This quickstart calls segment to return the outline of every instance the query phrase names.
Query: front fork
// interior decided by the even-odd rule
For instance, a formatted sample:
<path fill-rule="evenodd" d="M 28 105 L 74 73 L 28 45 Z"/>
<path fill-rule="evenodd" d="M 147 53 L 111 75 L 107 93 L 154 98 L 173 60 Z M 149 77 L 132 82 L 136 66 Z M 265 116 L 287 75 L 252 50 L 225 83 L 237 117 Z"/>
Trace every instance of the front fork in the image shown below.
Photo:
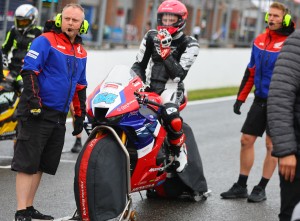
<path fill-rule="evenodd" d="M 111 127 L 102 125 L 100 126 L 96 126 L 93 130 L 91 124 L 90 126 L 85 126 L 86 131 L 89 135 L 87 142 L 86 140 L 87 144 L 91 139 L 97 138 L 105 133 L 111 133 L 119 145 L 125 155 L 126 159 L 126 168 L 127 188 L 127 202 L 125 207 L 123 211 L 120 216 L 119 221 L 135 221 L 136 219 L 137 214 L 136 213 L 134 209 L 133 211 L 133 204 L 131 194 L 131 184 L 130 163 L 130 156 L 125 145 L 127 140 L 127 136 L 123 130 L 120 135 L 116 133 L 116 131 Z"/>

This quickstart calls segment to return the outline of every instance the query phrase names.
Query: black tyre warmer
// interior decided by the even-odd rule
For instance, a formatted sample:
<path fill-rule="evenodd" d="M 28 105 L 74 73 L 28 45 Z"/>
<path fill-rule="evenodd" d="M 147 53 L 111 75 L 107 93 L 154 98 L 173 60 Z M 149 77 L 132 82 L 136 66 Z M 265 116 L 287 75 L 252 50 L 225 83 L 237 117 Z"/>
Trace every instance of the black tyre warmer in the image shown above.
<path fill-rule="evenodd" d="M 83 221 L 102 221 L 114 218 L 120 215 L 120 213 L 125 209 L 127 191 L 126 170 L 126 158 L 121 148 L 117 142 L 112 136 L 113 135 L 106 135 L 90 140 L 83 148 L 78 157 L 75 167 L 74 191 L 77 209 Z"/>
<path fill-rule="evenodd" d="M 191 128 L 188 124 L 184 123 L 183 126 L 183 130 L 186 136 L 187 155 L 188 159 L 188 165 L 186 169 L 181 173 L 178 173 L 178 175 L 183 182 L 184 183 L 194 191 L 202 192 L 206 192 L 208 190 L 207 185 L 206 179 L 204 175 L 203 167 L 201 157 L 199 151 L 193 132 Z"/>
<path fill-rule="evenodd" d="M 188 191 L 205 192 L 208 190 L 206 181 L 203 170 L 202 162 L 196 141 L 192 130 L 188 124 L 183 123 L 183 130 L 186 136 L 186 141 L 188 161 L 188 165 L 184 171 L 180 173 L 177 173 L 178 177 L 168 178 L 166 180 L 162 185 L 155 188 L 160 196 L 171 198 L 175 198 L 181 195 L 183 191 Z"/>

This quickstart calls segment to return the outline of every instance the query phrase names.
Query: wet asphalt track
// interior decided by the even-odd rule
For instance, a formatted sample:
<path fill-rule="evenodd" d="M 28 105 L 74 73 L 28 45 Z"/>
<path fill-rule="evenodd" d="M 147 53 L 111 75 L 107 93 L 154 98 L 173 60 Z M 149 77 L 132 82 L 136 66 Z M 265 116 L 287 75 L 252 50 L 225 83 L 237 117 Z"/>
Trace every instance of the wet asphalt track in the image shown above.
<path fill-rule="evenodd" d="M 228 221 L 246 221 L 277 220 L 277 214 L 279 210 L 279 185 L 277 171 L 275 173 L 267 188 L 267 201 L 257 204 L 247 203 L 245 199 L 233 200 L 224 200 L 220 199 L 220 193 L 228 189 L 237 179 L 239 170 L 239 149 L 240 129 L 245 118 L 252 99 L 249 99 L 246 104 L 242 107 L 242 116 L 234 115 L 232 111 L 233 100 L 217 102 L 201 102 L 198 104 L 189 105 L 182 113 L 183 118 L 192 127 L 198 144 L 204 167 L 204 171 L 209 187 L 212 191 L 212 196 L 205 201 L 195 203 L 179 200 L 151 200 L 146 198 L 145 191 L 141 192 L 142 198 L 138 192 L 133 194 L 134 207 L 138 214 L 138 220 L 143 221 L 198 221 L 202 220 L 207 221 L 213 220 Z M 75 139 L 71 135 L 72 130 L 70 122 L 67 126 L 66 140 L 61 162 L 56 176 L 44 175 L 36 197 L 35 206 L 41 211 L 53 215 L 57 219 L 71 215 L 75 209 L 75 203 L 73 195 L 73 186 L 74 165 L 78 154 L 69 153 Z M 12 153 L 12 141 L 4 141 L 0 143 L 0 221 L 12 221 L 16 207 L 15 192 L 15 173 L 5 167 L 10 164 Z M 258 139 L 256 147 L 256 159 L 248 182 L 249 192 L 256 185 L 261 176 L 262 163 L 265 152 L 264 139 Z"/>

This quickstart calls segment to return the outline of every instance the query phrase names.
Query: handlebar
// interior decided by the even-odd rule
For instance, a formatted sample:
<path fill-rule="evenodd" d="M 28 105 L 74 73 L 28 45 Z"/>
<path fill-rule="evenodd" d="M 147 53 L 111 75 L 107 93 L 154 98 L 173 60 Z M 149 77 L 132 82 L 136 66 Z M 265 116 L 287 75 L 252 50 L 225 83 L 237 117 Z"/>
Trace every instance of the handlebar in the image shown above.
<path fill-rule="evenodd" d="M 146 95 L 142 95 L 137 92 L 134 92 L 134 93 L 137 97 L 139 99 L 137 99 L 139 103 L 144 104 L 148 104 L 156 106 L 162 108 L 164 107 L 164 105 L 156 102 L 154 101 L 149 100 L 147 96 Z"/>

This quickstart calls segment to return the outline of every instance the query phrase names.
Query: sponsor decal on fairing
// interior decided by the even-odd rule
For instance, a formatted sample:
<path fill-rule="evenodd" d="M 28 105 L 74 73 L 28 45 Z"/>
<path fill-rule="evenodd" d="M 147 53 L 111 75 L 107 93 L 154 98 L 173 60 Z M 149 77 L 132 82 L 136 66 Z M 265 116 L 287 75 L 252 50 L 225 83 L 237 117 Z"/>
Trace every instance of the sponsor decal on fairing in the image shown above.
<path fill-rule="evenodd" d="M 101 93 L 97 94 L 93 100 L 93 104 L 95 104 L 103 102 L 107 104 L 111 104 L 115 102 L 115 100 L 117 97 L 117 95 L 115 94 L 104 92 L 106 93 Z"/>
<path fill-rule="evenodd" d="M 132 189 L 132 192 L 134 192 L 146 189 L 154 187 L 154 184 L 150 184 L 143 186 Z"/>

